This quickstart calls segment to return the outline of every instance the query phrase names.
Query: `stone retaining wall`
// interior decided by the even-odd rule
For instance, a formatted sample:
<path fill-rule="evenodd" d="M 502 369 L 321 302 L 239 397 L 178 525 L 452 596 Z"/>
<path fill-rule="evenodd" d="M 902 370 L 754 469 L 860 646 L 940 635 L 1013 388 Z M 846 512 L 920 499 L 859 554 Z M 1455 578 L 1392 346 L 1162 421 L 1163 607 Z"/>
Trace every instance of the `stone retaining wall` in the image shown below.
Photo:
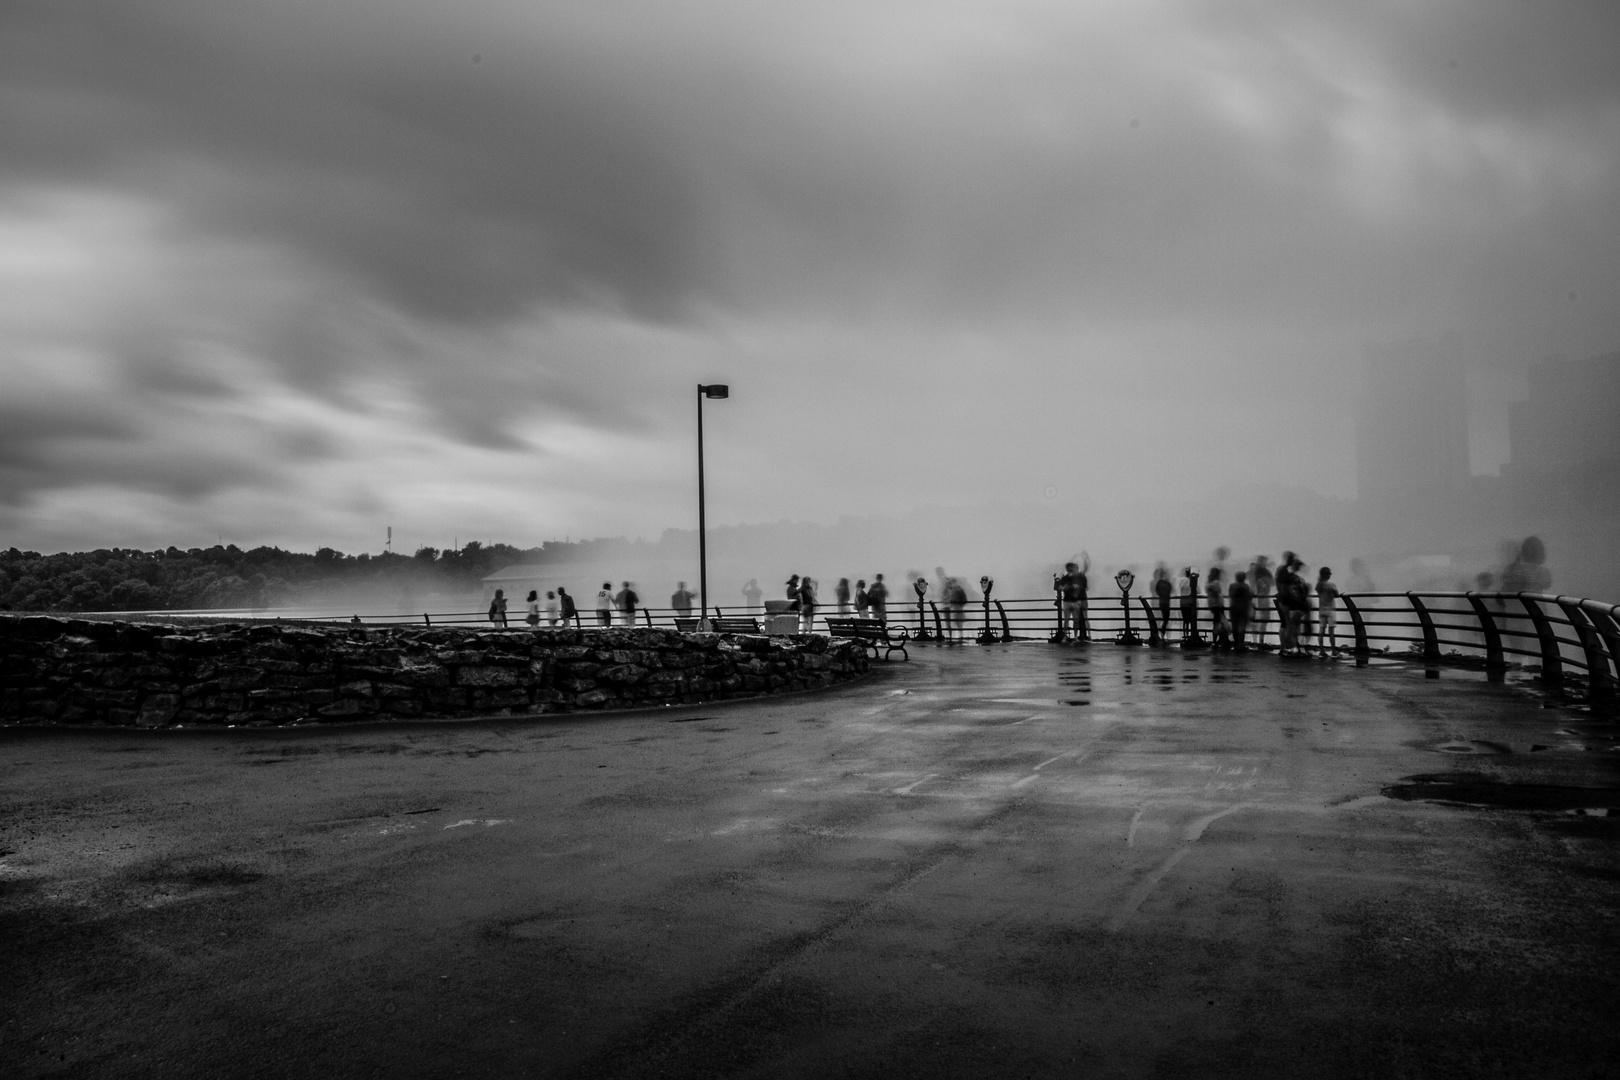
<path fill-rule="evenodd" d="M 859 676 L 868 668 L 866 654 L 856 643 L 813 637 L 771 638 L 747 635 L 692 635 L 657 629 L 473 631 L 465 629 L 225 624 L 199 628 L 52 618 L 0 616 L 0 723 L 148 726 L 262 724 L 400 717 L 455 717 L 533 714 L 699 702 L 829 686 Z"/>

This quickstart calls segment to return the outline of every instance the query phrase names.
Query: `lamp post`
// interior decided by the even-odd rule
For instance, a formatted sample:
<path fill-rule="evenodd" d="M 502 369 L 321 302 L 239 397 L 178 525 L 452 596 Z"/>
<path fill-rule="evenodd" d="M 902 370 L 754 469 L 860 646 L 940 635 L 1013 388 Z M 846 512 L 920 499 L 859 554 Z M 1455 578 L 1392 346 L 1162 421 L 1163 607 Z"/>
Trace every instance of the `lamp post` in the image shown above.
<path fill-rule="evenodd" d="M 724 384 L 698 385 L 697 410 L 699 524 L 700 559 L 700 620 L 697 627 L 702 630 L 710 625 L 708 611 L 706 585 L 706 530 L 703 445 L 703 402 L 705 398 L 716 399 L 726 399 L 729 395 L 729 386 Z"/>

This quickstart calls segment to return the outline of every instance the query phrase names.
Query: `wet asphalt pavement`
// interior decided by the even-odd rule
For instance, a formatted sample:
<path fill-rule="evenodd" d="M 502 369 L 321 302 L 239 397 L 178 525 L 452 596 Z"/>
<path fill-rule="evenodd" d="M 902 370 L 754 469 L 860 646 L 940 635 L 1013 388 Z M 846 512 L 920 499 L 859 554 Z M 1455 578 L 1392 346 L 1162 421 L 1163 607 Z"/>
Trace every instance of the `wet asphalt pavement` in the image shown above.
<path fill-rule="evenodd" d="M 1620 975 L 1620 746 L 1615 726 L 1468 673 L 1182 652 L 1015 645 L 927 649 L 840 690 L 738 704 L 607 715 L 280 730 L 0 731 L 0 1069 L 9 1077 L 940 1076 L 1615 1076 Z"/>

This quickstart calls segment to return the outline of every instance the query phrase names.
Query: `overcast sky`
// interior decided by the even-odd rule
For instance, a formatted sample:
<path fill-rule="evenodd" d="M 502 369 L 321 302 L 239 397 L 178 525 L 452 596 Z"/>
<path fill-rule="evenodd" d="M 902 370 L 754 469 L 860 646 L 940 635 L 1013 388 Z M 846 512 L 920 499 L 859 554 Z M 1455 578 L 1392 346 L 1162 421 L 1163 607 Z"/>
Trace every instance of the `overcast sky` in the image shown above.
<path fill-rule="evenodd" d="M 1507 452 L 1502 405 L 1528 360 L 1620 349 L 1620 3 L 1553 0 L 1358 3 L 952 2 L 883 3 L 337 0 L 5 0 L 0 28 L 0 543 L 44 550 L 226 542 L 378 550 L 391 523 L 399 546 L 628 534 L 695 526 L 695 384 L 728 381 L 733 397 L 706 408 L 711 522 L 821 520 L 940 504 L 1189 495 L 1266 479 L 1354 496 L 1354 403 L 1364 344 L 1454 332 L 1470 358 L 1475 470 L 1492 472 Z"/>

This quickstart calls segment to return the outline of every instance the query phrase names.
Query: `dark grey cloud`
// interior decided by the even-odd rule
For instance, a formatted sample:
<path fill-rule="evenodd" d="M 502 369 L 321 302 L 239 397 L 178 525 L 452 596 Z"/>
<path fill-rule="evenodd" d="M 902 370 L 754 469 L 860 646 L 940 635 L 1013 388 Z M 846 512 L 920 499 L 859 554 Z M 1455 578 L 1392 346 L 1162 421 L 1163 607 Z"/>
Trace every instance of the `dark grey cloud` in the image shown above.
<path fill-rule="evenodd" d="M 1614 348 L 1620 238 L 1620 80 L 1606 50 L 1620 35 L 1620 7 L 1604 2 L 1021 4 L 483 3 L 14 0 L 0 8 L 0 224 L 34 215 L 62 232 L 83 283 L 48 320 L 0 297 L 0 317 L 27 329 L 18 348 L 102 355 L 117 372 L 75 412 L 19 406 L 44 421 L 2 446 L 11 498 L 89 483 L 145 487 L 193 500 L 308 481 L 348 509 L 381 497 L 332 480 L 344 461 L 369 462 L 348 431 L 405 452 L 428 438 L 445 461 L 538 461 L 600 487 L 612 469 L 574 469 L 556 430 L 591 432 L 626 473 L 670 457 L 648 445 L 686 437 L 687 411 L 669 404 L 693 378 L 730 377 L 776 414 L 902 425 L 896 437 L 953 454 L 959 427 L 988 412 L 1010 426 L 1018 454 L 956 465 L 988 486 L 1035 454 L 1055 398 L 1176 400 L 1194 420 L 1267 403 L 1346 411 L 1346 370 L 1365 341 L 1460 329 L 1481 358 Z M 750 477 L 761 492 L 802 466 L 760 421 Z M 1326 439 L 1289 463 L 1287 481 L 1344 490 L 1343 470 Z M 99 200 L 126 230 L 76 248 L 74 199 Z M 835 505 L 861 464 L 847 459 L 797 483 Z M 190 471 L 180 460 L 234 424 L 243 442 Z M 1117 412 L 1089 429 L 1127 434 Z M 66 265 L 43 242 L 38 266 Z"/>

